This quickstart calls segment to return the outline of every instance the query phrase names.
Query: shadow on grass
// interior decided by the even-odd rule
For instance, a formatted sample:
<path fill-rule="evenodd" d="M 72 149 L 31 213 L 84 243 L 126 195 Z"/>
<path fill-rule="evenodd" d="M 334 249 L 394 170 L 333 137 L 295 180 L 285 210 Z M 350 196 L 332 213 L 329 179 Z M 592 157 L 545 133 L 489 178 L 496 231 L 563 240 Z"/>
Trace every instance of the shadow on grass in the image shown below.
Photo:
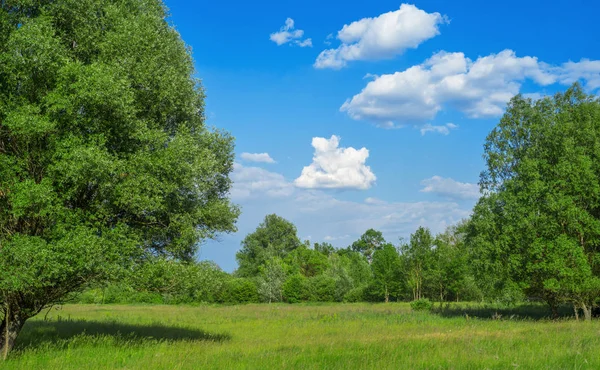
<path fill-rule="evenodd" d="M 574 317 L 574 313 L 572 307 L 566 306 L 559 307 L 558 312 L 558 317 L 554 318 L 551 310 L 548 306 L 540 304 L 532 304 L 513 306 L 480 305 L 476 304 L 472 305 L 467 304 L 463 305 L 445 305 L 440 307 L 436 305 L 431 311 L 442 317 L 459 317 L 498 320 L 531 320 L 570 319 Z"/>
<path fill-rule="evenodd" d="M 79 344 L 101 344 L 118 346 L 122 345 L 133 346 L 154 342 L 197 341 L 223 342 L 231 339 L 231 335 L 220 333 L 212 333 L 196 329 L 161 325 L 162 324 L 137 325 L 118 322 L 106 322 L 64 319 L 50 321 L 32 320 L 27 322 L 16 343 L 15 350 L 19 350 L 44 347 L 51 347 L 56 349 L 71 348 Z"/>

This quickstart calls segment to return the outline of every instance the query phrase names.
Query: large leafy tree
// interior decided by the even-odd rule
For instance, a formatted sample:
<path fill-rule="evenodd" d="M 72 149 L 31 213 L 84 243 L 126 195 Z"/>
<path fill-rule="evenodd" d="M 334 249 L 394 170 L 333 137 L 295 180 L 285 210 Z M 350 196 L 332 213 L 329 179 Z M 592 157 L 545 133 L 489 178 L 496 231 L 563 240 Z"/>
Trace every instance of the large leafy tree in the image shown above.
<path fill-rule="evenodd" d="M 239 276 L 246 277 L 253 277 L 258 275 L 262 266 L 263 266 L 270 260 L 274 258 L 284 258 L 291 252 L 302 245 L 300 240 L 297 235 L 297 231 L 294 224 L 275 214 L 271 214 L 266 216 L 264 220 L 257 228 L 254 232 L 247 235 L 242 242 L 242 248 L 236 255 L 239 265 L 238 269 L 236 272 Z"/>
<path fill-rule="evenodd" d="M 486 195 L 475 209 L 470 236 L 477 254 L 505 262 L 501 269 L 495 262 L 484 260 L 478 264 L 502 274 L 528 294 L 541 297 L 554 309 L 562 302 L 571 302 L 589 318 L 600 293 L 600 103 L 596 97 L 587 95 L 577 84 L 562 93 L 533 102 L 520 96 L 513 98 L 498 126 L 488 136 L 485 147 L 487 170 L 482 174 L 481 185 Z"/>
<path fill-rule="evenodd" d="M 199 241 L 233 229 L 239 211 L 228 199 L 233 158 L 233 139 L 226 134 L 209 130 L 204 126 L 203 91 L 194 74 L 193 61 L 180 36 L 168 23 L 164 6 L 160 0 L 0 0 L 0 272 L 1 347 L 8 353 L 26 320 L 69 294 L 95 281 L 113 276 L 125 265 L 148 254 L 191 260 Z"/>

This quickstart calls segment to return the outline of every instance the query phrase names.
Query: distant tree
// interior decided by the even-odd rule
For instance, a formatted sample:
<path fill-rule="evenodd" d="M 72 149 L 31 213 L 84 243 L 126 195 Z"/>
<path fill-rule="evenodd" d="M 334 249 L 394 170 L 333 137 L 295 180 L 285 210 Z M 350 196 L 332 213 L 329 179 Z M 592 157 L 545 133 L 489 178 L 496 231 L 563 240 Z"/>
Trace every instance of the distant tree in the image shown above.
<path fill-rule="evenodd" d="M 447 300 L 449 294 L 453 294 L 458 299 L 460 292 L 464 289 L 463 285 L 467 280 L 468 273 L 467 256 L 464 246 L 462 233 L 455 225 L 446 229 L 444 233 L 437 235 L 434 241 L 435 248 L 432 249 L 425 271 L 425 279 L 426 283 L 430 288 L 432 297 L 438 297 L 440 302 Z"/>
<path fill-rule="evenodd" d="M 407 278 L 407 283 L 412 290 L 413 294 L 413 300 L 419 300 L 423 297 L 425 273 L 431 254 L 432 248 L 434 244 L 434 239 L 429 229 L 420 226 L 410 237 L 409 242 L 400 246 L 402 257 Z"/>
<path fill-rule="evenodd" d="M 98 281 L 113 278 L 131 262 L 142 260 L 148 255 L 161 255 L 191 261 L 200 242 L 219 233 L 232 231 L 239 212 L 228 200 L 231 182 L 228 176 L 233 169 L 233 139 L 225 133 L 210 131 L 204 124 L 204 91 L 195 75 L 194 64 L 188 49 L 168 20 L 164 4 L 158 0 L 99 1 L 95 0 L 15 0 L 0 2 L 0 310 L 0 346 L 5 354 L 11 350 L 25 321 L 47 307 L 60 302 L 70 294 Z"/>
<path fill-rule="evenodd" d="M 258 288 L 258 292 L 264 302 L 279 302 L 283 301 L 283 285 L 286 280 L 286 274 L 283 261 L 279 258 L 275 257 L 267 261 L 259 267 Z"/>
<path fill-rule="evenodd" d="M 312 277 L 323 273 L 328 267 L 328 260 L 327 256 L 313 249 L 306 248 L 304 245 L 290 252 L 285 259 L 285 261 L 291 269 L 300 273 L 306 277 Z"/>
<path fill-rule="evenodd" d="M 333 255 L 332 254 L 336 251 L 334 247 L 329 243 L 324 242 L 322 243 L 314 243 L 314 250 L 315 250 L 327 256 Z"/>
<path fill-rule="evenodd" d="M 264 220 L 253 233 L 247 235 L 241 243 L 242 248 L 236 255 L 239 265 L 237 275 L 245 277 L 258 276 L 261 267 L 269 260 L 273 258 L 284 258 L 291 252 L 302 245 L 300 240 L 297 235 L 297 231 L 294 224 L 274 214 L 266 216 Z"/>
<path fill-rule="evenodd" d="M 400 283 L 401 269 L 400 258 L 398 252 L 395 247 L 390 244 L 386 244 L 380 249 L 379 249 L 374 252 L 371 266 L 373 271 L 375 285 L 378 287 L 379 291 L 383 293 L 386 303 L 389 302 L 390 293 L 398 293 Z"/>
<path fill-rule="evenodd" d="M 350 275 L 349 262 L 345 257 L 342 257 L 335 253 L 332 253 L 328 259 L 328 268 L 325 274 L 333 278 L 336 284 L 335 295 L 335 301 L 342 302 L 347 292 L 354 288 L 357 283 Z"/>
<path fill-rule="evenodd" d="M 368 229 L 360 238 L 351 245 L 351 249 L 364 255 L 369 263 L 371 263 L 373 254 L 375 251 L 381 249 L 386 243 L 386 242 L 381 232 L 373 229 Z"/>
<path fill-rule="evenodd" d="M 369 285 L 373 277 L 372 270 L 365 256 L 360 253 L 347 249 L 338 250 L 342 266 L 345 268 L 353 282 L 353 287 L 364 286 Z"/>

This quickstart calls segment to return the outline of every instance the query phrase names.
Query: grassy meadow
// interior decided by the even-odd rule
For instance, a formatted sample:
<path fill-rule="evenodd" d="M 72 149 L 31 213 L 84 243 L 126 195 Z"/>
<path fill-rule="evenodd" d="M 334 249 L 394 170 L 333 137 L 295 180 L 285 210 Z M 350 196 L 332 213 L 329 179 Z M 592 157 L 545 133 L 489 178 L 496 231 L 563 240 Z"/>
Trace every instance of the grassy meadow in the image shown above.
<path fill-rule="evenodd" d="M 9 360 L 0 364 L 1 369 L 268 369 L 294 368 L 307 369 L 600 369 L 600 321 L 579 322 L 566 317 L 555 322 L 545 318 L 549 314 L 542 305 L 509 310 L 455 306 L 438 313 L 414 312 L 405 303 L 373 304 L 354 304 L 290 305 L 285 304 L 226 306 L 67 305 L 41 314 L 27 323 Z"/>

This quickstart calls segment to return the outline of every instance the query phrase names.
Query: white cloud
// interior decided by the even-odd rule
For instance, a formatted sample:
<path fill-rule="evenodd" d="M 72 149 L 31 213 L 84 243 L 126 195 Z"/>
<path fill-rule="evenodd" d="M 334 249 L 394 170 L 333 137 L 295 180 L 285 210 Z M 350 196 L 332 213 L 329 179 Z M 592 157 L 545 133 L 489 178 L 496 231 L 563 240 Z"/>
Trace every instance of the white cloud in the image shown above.
<path fill-rule="evenodd" d="M 371 197 L 367 197 L 364 202 L 367 204 L 383 204 L 386 202 L 377 198 Z"/>
<path fill-rule="evenodd" d="M 244 160 L 250 162 L 272 163 L 276 163 L 274 159 L 267 153 L 249 153 L 245 152 L 240 155 L 240 157 Z"/>
<path fill-rule="evenodd" d="M 333 135 L 330 139 L 315 137 L 312 141 L 312 145 L 315 150 L 312 163 L 308 166 L 304 167 L 300 176 L 294 182 L 297 187 L 306 188 L 365 189 L 370 188 L 377 178 L 365 164 L 370 152 L 364 147 L 358 150 L 351 147 L 347 148 L 339 148 L 339 137 Z"/>
<path fill-rule="evenodd" d="M 586 81 L 586 88 L 590 90 L 595 90 L 600 88 L 600 60 L 595 60 L 583 59 L 579 62 L 571 62 L 571 61 L 564 63 L 558 71 L 560 82 L 564 84 L 571 84 L 576 81 L 581 80 Z"/>
<path fill-rule="evenodd" d="M 301 47 L 312 47 L 312 40 L 308 38 L 304 40 L 301 40 L 304 35 L 304 31 L 299 29 L 295 29 L 294 19 L 290 18 L 286 18 L 285 25 L 281 27 L 279 31 L 270 34 L 270 40 L 274 42 L 279 46 L 292 42 L 292 44 L 297 45 Z"/>
<path fill-rule="evenodd" d="M 310 38 L 308 38 L 302 41 L 297 41 L 296 44 L 301 47 L 312 47 L 312 39 Z"/>
<path fill-rule="evenodd" d="M 340 110 L 346 112 L 354 119 L 363 119 L 372 121 L 383 127 L 393 127 L 400 124 L 422 125 L 425 121 L 433 119 L 440 110 L 447 106 L 457 109 L 473 118 L 501 115 L 509 99 L 518 93 L 522 82 L 528 78 L 541 85 L 553 84 L 557 79 L 547 64 L 540 62 L 534 57 L 517 57 L 512 50 L 505 50 L 499 53 L 479 58 L 473 62 L 462 53 L 439 52 L 421 64 L 396 73 L 377 76 L 358 94 L 344 103 Z"/>
<path fill-rule="evenodd" d="M 290 196 L 294 191 L 293 185 L 286 181 L 284 177 L 280 174 L 268 171 L 258 167 L 246 167 L 236 162 L 231 177 L 233 184 L 231 192 L 231 196 L 234 201 L 246 200 L 251 198 L 264 197 L 272 197 L 274 198 Z"/>
<path fill-rule="evenodd" d="M 449 123 L 445 125 L 435 126 L 437 125 L 432 125 L 428 123 L 421 127 L 420 131 L 422 136 L 429 132 L 436 133 L 444 135 L 448 135 L 450 132 L 450 130 L 458 129 L 458 125 L 452 124 L 454 123 Z"/>
<path fill-rule="evenodd" d="M 347 235 L 337 236 L 332 236 L 328 235 L 323 238 L 324 241 L 329 242 L 341 240 L 350 238 L 350 235 L 346 234 Z"/>
<path fill-rule="evenodd" d="M 346 66 L 349 61 L 362 60 L 375 60 L 392 58 L 402 53 L 409 48 L 416 48 L 423 42 L 439 34 L 439 25 L 448 21 L 439 13 L 428 13 L 411 4 L 402 4 L 398 10 L 382 14 L 374 18 L 364 18 L 346 25 L 337 34 L 337 38 L 342 42 L 338 48 L 325 50 L 318 55 L 314 68 L 331 68 L 338 69 Z M 330 39 L 329 35 L 326 42 Z"/>
<path fill-rule="evenodd" d="M 463 183 L 456 181 L 451 178 L 443 178 L 439 176 L 434 176 L 420 182 L 425 187 L 419 191 L 426 193 L 432 193 L 443 197 L 452 199 L 473 200 L 478 199 L 480 195 L 479 191 L 479 187 L 477 184 L 467 183 Z"/>

